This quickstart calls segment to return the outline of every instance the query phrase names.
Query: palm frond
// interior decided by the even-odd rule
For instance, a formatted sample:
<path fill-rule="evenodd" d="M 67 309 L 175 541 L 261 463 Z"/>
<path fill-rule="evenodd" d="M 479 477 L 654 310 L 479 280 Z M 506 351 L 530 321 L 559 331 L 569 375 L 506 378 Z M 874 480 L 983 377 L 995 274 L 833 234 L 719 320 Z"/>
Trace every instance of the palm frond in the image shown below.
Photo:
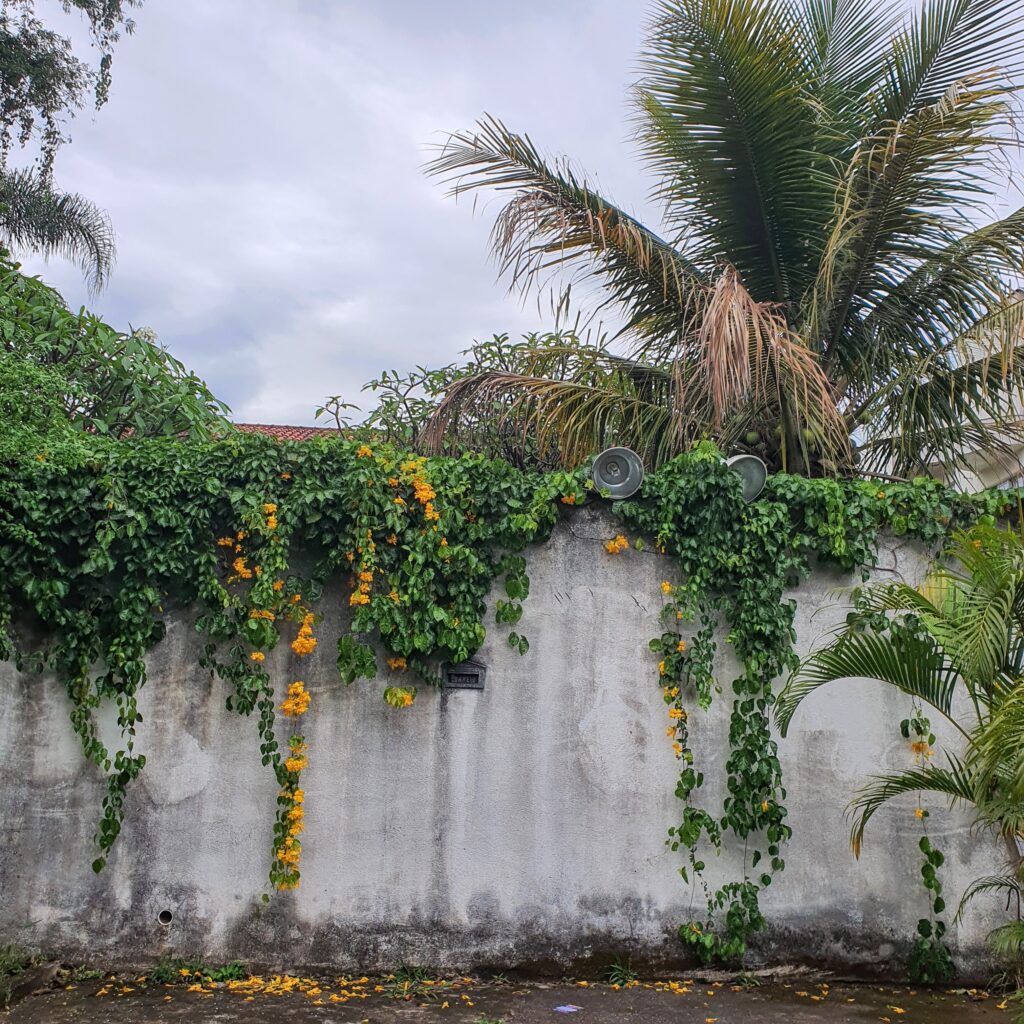
<path fill-rule="evenodd" d="M 948 663 L 934 642 L 911 635 L 880 635 L 872 632 L 844 634 L 830 644 L 812 653 L 790 677 L 779 696 L 775 712 L 776 722 L 783 736 L 787 733 L 793 717 L 804 700 L 822 686 L 841 679 L 861 680 L 872 679 L 887 683 L 931 706 L 949 720 L 953 697 L 959 678 L 956 668 Z"/>
<path fill-rule="evenodd" d="M 954 86 L 975 74 L 979 68 L 1001 68 L 1004 82 L 1009 81 L 1020 67 L 1024 46 L 1019 30 L 1021 11 L 1017 0 L 926 0 L 920 8 L 912 11 L 906 27 L 894 37 L 889 57 L 889 73 L 875 101 L 879 122 L 896 122 L 922 108 L 937 102 Z"/>
<path fill-rule="evenodd" d="M 887 0 L 802 0 L 802 24 L 805 34 L 803 50 L 809 57 L 814 94 L 827 112 L 829 127 L 834 128 L 850 111 L 856 115 L 857 128 L 863 116 L 862 98 L 876 89 L 884 76 L 890 39 L 905 15 L 900 4 Z M 856 127 L 847 129 L 851 134 Z"/>
<path fill-rule="evenodd" d="M 81 195 L 57 191 L 49 181 L 26 169 L 0 172 L 0 233 L 5 244 L 16 250 L 28 250 L 47 257 L 58 254 L 78 264 L 93 291 L 101 289 L 109 277 L 115 258 L 114 232 L 108 215 Z"/>
<path fill-rule="evenodd" d="M 1024 883 L 1018 875 L 1005 874 L 1001 875 L 984 876 L 973 881 L 965 891 L 961 899 L 954 921 L 956 923 L 960 922 L 969 903 L 979 895 L 997 892 L 1006 894 L 1008 900 L 1020 902 L 1024 899 Z"/>
<path fill-rule="evenodd" d="M 980 785 L 987 791 L 992 791 L 996 799 L 1018 803 L 1024 802 L 1024 685 L 1019 684 L 998 705 L 987 722 L 973 735 L 966 761 L 978 776 Z"/>
<path fill-rule="evenodd" d="M 420 442 L 428 451 L 442 451 L 447 436 L 455 436 L 472 447 L 475 425 L 484 423 L 515 434 L 544 450 L 554 452 L 559 463 L 572 468 L 611 443 L 635 448 L 650 464 L 664 461 L 677 453 L 678 431 L 672 428 L 673 404 L 666 396 L 672 385 L 669 375 L 595 350 L 589 357 L 583 356 L 563 379 L 545 376 L 543 353 L 531 369 L 536 375 L 493 371 L 473 375 L 455 382 L 426 424 Z"/>
<path fill-rule="evenodd" d="M 901 795 L 923 792 L 934 793 L 948 797 L 951 804 L 960 803 L 972 804 L 976 795 L 972 777 L 955 756 L 947 755 L 948 768 L 931 764 L 917 766 L 898 772 L 873 776 L 867 785 L 858 792 L 851 805 L 853 820 L 851 831 L 851 846 L 855 855 L 859 857 L 862 849 L 865 830 L 872 817 L 889 801 Z"/>
<path fill-rule="evenodd" d="M 861 141 L 838 187 L 839 212 L 824 252 L 812 302 L 808 329 L 821 340 L 827 363 L 848 374 L 856 362 L 868 359 L 863 350 L 864 331 L 855 329 L 881 299 L 925 261 L 948 249 L 958 234 L 968 227 L 966 212 L 988 196 L 992 157 L 1003 145 L 1011 116 L 1006 88 L 999 85 L 990 72 L 976 74 L 951 86 L 948 92 L 932 104 L 915 110 L 900 120 L 884 122 Z"/>
<path fill-rule="evenodd" d="M 663 0 L 656 7 L 642 65 L 638 127 L 648 164 L 660 179 L 654 195 L 665 202 L 666 215 L 701 266 L 724 260 L 737 268 L 756 298 L 783 302 L 799 294 L 813 276 L 814 245 L 833 208 L 828 184 L 817 174 L 816 109 L 809 96 L 805 55 L 798 50 L 798 17 L 788 4 L 768 4 L 755 0 Z"/>
<path fill-rule="evenodd" d="M 511 196 L 498 217 L 492 233 L 492 247 L 502 273 L 509 276 L 512 287 L 526 290 L 543 282 L 545 275 L 564 274 L 596 280 L 607 292 L 608 300 L 628 312 L 626 328 L 647 336 L 674 338 L 691 327 L 705 293 L 703 272 L 639 222 L 597 194 L 566 160 L 547 162 L 527 136 L 516 135 L 492 117 L 479 122 L 476 133 L 453 133 L 426 170 L 450 185 L 453 197 L 487 188 Z"/>
<path fill-rule="evenodd" d="M 870 421 L 869 433 L 862 448 L 867 469 L 887 459 L 894 472 L 915 473 L 936 462 L 951 470 L 968 467 L 978 457 L 1015 459 L 1020 444 L 1024 442 L 1024 296 L 1015 293 L 959 334 L 931 347 L 917 334 L 913 341 L 921 344 L 921 352 L 903 351 L 900 366 L 895 336 L 876 348 L 890 352 L 890 373 L 876 383 L 870 397 L 850 411 L 850 418 Z"/>

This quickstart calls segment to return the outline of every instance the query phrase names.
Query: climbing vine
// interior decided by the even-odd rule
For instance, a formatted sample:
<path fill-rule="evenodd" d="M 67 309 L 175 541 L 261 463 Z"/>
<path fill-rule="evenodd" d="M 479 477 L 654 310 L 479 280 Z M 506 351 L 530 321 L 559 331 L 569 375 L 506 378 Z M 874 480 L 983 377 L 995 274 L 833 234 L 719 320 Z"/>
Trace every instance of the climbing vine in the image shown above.
<path fill-rule="evenodd" d="M 24 669 L 51 672 L 68 690 L 73 728 L 106 782 L 94 867 L 103 870 L 123 823 L 125 793 L 146 763 L 134 747 L 148 652 L 164 637 L 170 612 L 194 607 L 203 645 L 202 665 L 228 683 L 227 708 L 255 720 L 262 763 L 273 771 L 278 789 L 269 880 L 280 890 L 299 885 L 305 798 L 301 776 L 314 755 L 297 723 L 314 705 L 300 666 L 324 656 L 323 609 L 340 606 L 347 618 L 333 654 L 341 682 L 382 677 L 382 700 L 399 712 L 440 681 L 439 664 L 466 660 L 483 642 L 489 593 L 501 581 L 493 616 L 519 654 L 530 650 L 520 624 L 530 587 L 523 551 L 591 496 L 585 472 L 533 474 L 478 456 L 430 459 L 334 438 L 294 443 L 234 433 L 216 441 L 86 439 L 65 450 L 30 452 L 0 465 L 0 654 Z M 679 929 L 682 940 L 708 959 L 741 957 L 750 935 L 764 926 L 758 895 L 784 867 L 784 847 L 790 836 L 781 768 L 769 726 L 774 681 L 794 664 L 793 602 L 784 595 L 818 557 L 849 568 L 871 565 L 881 528 L 936 543 L 957 525 L 1006 510 L 1007 493 L 962 497 L 931 481 L 892 485 L 774 477 L 760 500 L 745 506 L 736 480 L 708 445 L 652 473 L 637 498 L 615 505 L 623 530 L 605 544 L 610 557 L 652 548 L 675 567 L 662 584 L 661 625 L 652 645 L 668 714 L 666 727 L 681 767 L 675 792 L 683 807 L 668 842 L 687 856 L 683 877 L 703 881 L 703 849 L 719 850 L 730 833 L 742 841 L 746 854 L 743 877 L 706 894 L 707 914 Z M 717 812 L 700 804 L 703 775 L 688 737 L 693 716 L 722 693 L 715 636 L 721 620 L 741 669 L 733 680 L 725 802 Z M 96 714 L 105 701 L 116 707 L 117 741 L 104 740 Z"/>

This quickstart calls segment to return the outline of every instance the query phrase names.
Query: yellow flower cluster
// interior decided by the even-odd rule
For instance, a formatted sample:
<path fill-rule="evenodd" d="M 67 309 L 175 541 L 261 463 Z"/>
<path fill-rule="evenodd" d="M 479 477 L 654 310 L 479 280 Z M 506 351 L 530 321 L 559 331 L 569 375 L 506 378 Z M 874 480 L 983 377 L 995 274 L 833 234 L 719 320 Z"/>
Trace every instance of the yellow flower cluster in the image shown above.
<path fill-rule="evenodd" d="M 311 653 L 317 647 L 317 641 L 312 635 L 312 626 L 315 616 L 309 612 L 304 615 L 297 637 L 291 644 L 292 651 L 299 657 L 303 657 Z"/>
<path fill-rule="evenodd" d="M 250 612 L 249 618 L 252 619 L 264 620 L 272 622 L 276 620 L 276 617 L 274 613 L 268 610 L 255 609 Z"/>
<path fill-rule="evenodd" d="M 663 594 L 668 595 L 672 593 L 673 589 L 673 585 L 668 581 L 662 581 L 661 586 L 660 584 Z"/>
<path fill-rule="evenodd" d="M 305 714 L 309 707 L 311 699 L 310 695 L 305 689 L 303 681 L 296 681 L 289 686 L 287 697 L 281 705 L 281 712 L 288 717 L 297 717 Z"/>
<path fill-rule="evenodd" d="M 403 657 L 396 657 L 387 659 L 387 663 L 389 668 L 394 671 L 403 671 L 407 669 L 407 660 Z"/>
<path fill-rule="evenodd" d="M 359 447 L 356 453 L 357 458 L 370 458 L 373 454 L 371 448 L 365 445 Z"/>
<path fill-rule="evenodd" d="M 355 606 L 368 605 L 370 602 L 370 597 L 368 594 L 358 591 L 354 591 L 350 596 L 349 600 L 350 606 Z"/>
<path fill-rule="evenodd" d="M 560 500 L 563 504 L 567 505 L 572 506 L 576 505 L 576 494 L 568 494 L 562 496 Z"/>
<path fill-rule="evenodd" d="M 251 579 L 253 575 L 252 571 L 247 566 L 247 561 L 243 556 L 238 556 L 231 565 L 239 579 Z"/>
<path fill-rule="evenodd" d="M 384 695 L 384 699 L 387 704 L 397 708 L 403 708 L 411 706 L 414 701 L 416 691 L 403 687 L 392 687 L 385 690 Z"/>
<path fill-rule="evenodd" d="M 235 542 L 234 538 L 229 536 L 220 538 L 216 542 L 218 546 L 225 547 L 234 547 Z"/>
<path fill-rule="evenodd" d="M 605 543 L 605 549 L 611 554 L 618 554 L 630 548 L 629 540 L 624 536 L 620 534 L 611 540 Z"/>
<path fill-rule="evenodd" d="M 278 522 L 276 514 L 278 506 L 273 503 L 266 503 L 262 506 L 266 519 L 266 523 L 269 530 L 276 530 L 278 526 Z"/>
<path fill-rule="evenodd" d="M 934 755 L 934 751 L 926 740 L 919 740 L 911 743 L 911 749 L 915 756 L 915 763 L 922 764 L 931 759 Z"/>
<path fill-rule="evenodd" d="M 263 652 L 259 651 L 253 651 L 250 655 L 250 659 L 255 662 L 262 662 L 265 660 L 265 656 Z"/>

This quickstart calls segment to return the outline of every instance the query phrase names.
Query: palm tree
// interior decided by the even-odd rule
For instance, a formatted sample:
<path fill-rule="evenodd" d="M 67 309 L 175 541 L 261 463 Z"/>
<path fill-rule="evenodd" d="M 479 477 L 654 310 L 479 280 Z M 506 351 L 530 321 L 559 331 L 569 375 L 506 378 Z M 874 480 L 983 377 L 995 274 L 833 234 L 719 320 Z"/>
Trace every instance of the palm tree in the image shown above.
<path fill-rule="evenodd" d="M 858 602 L 859 610 L 833 641 L 810 655 L 793 674 L 777 699 L 776 720 L 784 736 L 803 701 L 825 684 L 865 678 L 887 683 L 910 697 L 922 711 L 939 715 L 962 742 L 961 751 L 946 751 L 944 765 L 930 761 L 930 749 L 910 768 L 874 776 L 854 797 L 851 844 L 859 857 L 867 826 L 879 809 L 898 796 L 928 792 L 972 809 L 979 824 L 1000 833 L 1008 847 L 1010 869 L 1007 874 L 978 879 L 965 893 L 960 910 L 978 893 L 1002 889 L 1017 898 L 1018 920 L 992 933 L 999 951 L 1024 954 L 1024 928 L 1019 919 L 1024 903 L 1024 539 L 1017 533 L 981 525 L 955 537 L 947 554 L 950 563 L 934 568 L 918 589 L 903 583 L 885 583 L 868 589 Z M 918 749 L 930 747 L 930 737 L 919 740 Z M 931 731 L 927 718 L 921 735 Z"/>
<path fill-rule="evenodd" d="M 853 465 L 904 474 L 939 461 L 951 472 L 973 452 L 1007 454 L 1024 437 L 1014 397 L 1024 382 L 1021 342 L 1024 300 L 1014 289 L 1024 264 L 1024 208 L 981 224 L 1011 138 L 1013 78 L 1024 54 L 1018 0 L 926 0 L 910 15 L 900 0 L 662 0 L 656 2 L 635 95 L 637 139 L 664 213 L 664 238 L 600 195 L 569 160 L 546 158 L 529 138 L 486 116 L 472 132 L 452 134 L 428 168 L 457 194 L 491 188 L 506 200 L 492 231 L 493 253 L 512 287 L 524 291 L 558 281 L 564 300 L 581 281 L 600 291 L 596 313 L 613 306 L 622 320 L 614 353 L 596 349 L 581 378 L 488 372 L 458 383 L 438 410 L 425 439 L 436 447 L 449 424 L 499 395 L 513 396 L 507 408 L 526 436 L 555 438 L 569 464 L 611 441 L 632 445 L 656 464 L 708 436 L 729 448 L 742 445 L 789 471 L 833 472 Z"/>
<path fill-rule="evenodd" d="M 100 290 L 108 280 L 115 258 L 114 232 L 108 214 L 79 194 L 62 192 L 55 188 L 47 176 L 27 170 L 1 170 L 0 175 L 0 244 L 13 251 L 30 251 L 46 256 L 59 255 L 78 263 L 92 292 Z"/>

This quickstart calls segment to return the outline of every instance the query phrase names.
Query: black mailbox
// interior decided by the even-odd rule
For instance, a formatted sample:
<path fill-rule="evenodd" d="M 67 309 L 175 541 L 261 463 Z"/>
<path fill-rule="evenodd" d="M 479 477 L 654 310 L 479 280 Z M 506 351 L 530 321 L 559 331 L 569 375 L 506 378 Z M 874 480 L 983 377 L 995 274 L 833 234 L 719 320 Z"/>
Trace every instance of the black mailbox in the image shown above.
<path fill-rule="evenodd" d="M 442 683 L 443 689 L 452 690 L 483 690 L 485 684 L 486 668 L 481 662 L 470 660 L 456 665 L 445 663 L 442 670 Z"/>

